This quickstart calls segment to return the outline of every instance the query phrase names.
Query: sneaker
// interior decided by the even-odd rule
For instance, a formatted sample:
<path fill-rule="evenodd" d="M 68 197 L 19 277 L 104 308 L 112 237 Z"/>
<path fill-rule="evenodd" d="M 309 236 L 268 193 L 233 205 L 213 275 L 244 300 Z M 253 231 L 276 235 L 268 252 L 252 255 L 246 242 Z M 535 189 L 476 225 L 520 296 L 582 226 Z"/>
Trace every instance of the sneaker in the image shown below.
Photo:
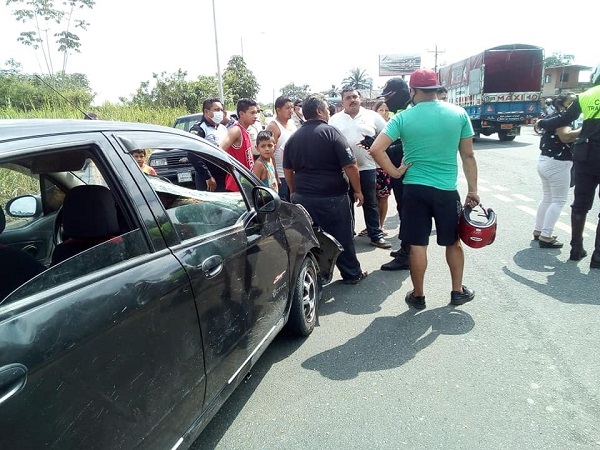
<path fill-rule="evenodd" d="M 461 305 L 465 303 L 469 302 L 473 299 L 475 295 L 475 291 L 470 289 L 463 285 L 462 288 L 463 292 L 451 291 L 451 299 L 450 303 L 453 305 Z"/>
<path fill-rule="evenodd" d="M 391 248 L 392 245 L 384 239 L 382 238 L 377 239 L 371 240 L 371 245 L 375 246 L 382 249 L 387 249 Z"/>
<path fill-rule="evenodd" d="M 391 261 L 382 265 L 379 270 L 385 271 L 410 270 L 410 262 L 408 257 L 404 256 L 396 257 Z"/>
<path fill-rule="evenodd" d="M 408 305 L 413 307 L 416 309 L 421 310 L 426 308 L 425 297 L 426 296 L 414 296 L 414 291 L 411 291 L 406 294 L 405 301 Z"/>

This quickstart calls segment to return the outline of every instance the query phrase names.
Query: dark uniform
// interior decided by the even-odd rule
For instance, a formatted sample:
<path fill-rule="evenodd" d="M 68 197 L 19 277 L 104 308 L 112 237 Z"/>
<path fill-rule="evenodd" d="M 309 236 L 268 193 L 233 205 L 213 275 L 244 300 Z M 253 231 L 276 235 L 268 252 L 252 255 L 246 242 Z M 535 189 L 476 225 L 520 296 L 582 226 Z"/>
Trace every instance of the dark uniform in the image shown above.
<path fill-rule="evenodd" d="M 406 82 L 401 78 L 390 78 L 384 87 L 381 97 L 385 98 L 388 109 L 394 113 L 398 113 L 407 108 L 410 101 L 410 91 Z M 409 260 L 410 246 L 402 242 L 399 250 L 392 252 L 393 260 L 381 266 L 381 270 L 408 270 L 410 266 Z M 397 206 L 398 215 L 402 225 L 402 200 L 404 188 L 403 181 L 404 177 L 399 178 L 391 178 L 391 182 L 395 201 Z M 403 145 L 401 140 L 395 140 L 388 148 L 386 152 L 393 164 L 397 167 L 401 165 L 404 156 L 403 149 Z"/>
<path fill-rule="evenodd" d="M 568 125 L 583 113 L 583 124 L 581 133 L 572 148 L 575 176 L 575 184 L 574 201 L 572 205 L 571 220 L 572 232 L 570 260 L 580 260 L 588 254 L 583 247 L 583 231 L 587 214 L 592 206 L 596 188 L 600 183 L 600 65 L 598 65 L 592 74 L 591 81 L 593 87 L 578 95 L 578 97 L 563 115 L 538 121 L 537 127 L 549 130 Z M 590 268 L 600 268 L 600 223 L 596 229 L 595 248 L 590 264 Z"/>
<path fill-rule="evenodd" d="M 217 192 L 225 192 L 225 181 L 226 173 L 221 169 L 212 163 L 205 161 L 193 153 L 189 151 L 188 158 L 196 173 L 195 180 L 196 189 L 200 191 L 207 191 L 206 181 L 211 178 L 215 178 Z M 190 133 L 194 134 L 206 139 L 218 147 L 219 143 L 216 139 L 216 135 L 214 132 L 207 135 L 207 130 L 211 130 L 216 127 L 205 121 L 204 116 L 201 121 L 196 122 L 190 129 Z"/>
<path fill-rule="evenodd" d="M 348 197 L 348 183 L 342 174 L 343 167 L 357 162 L 346 138 L 335 128 L 322 120 L 314 119 L 306 121 L 302 127 L 292 134 L 286 143 L 283 160 L 283 168 L 294 170 L 294 185 L 293 202 L 302 204 L 311 216 L 315 224 L 336 238 L 345 250 L 339 255 L 336 264 L 345 282 L 359 281 L 363 277 L 361 267 L 356 255 L 353 232 L 350 201 Z"/>

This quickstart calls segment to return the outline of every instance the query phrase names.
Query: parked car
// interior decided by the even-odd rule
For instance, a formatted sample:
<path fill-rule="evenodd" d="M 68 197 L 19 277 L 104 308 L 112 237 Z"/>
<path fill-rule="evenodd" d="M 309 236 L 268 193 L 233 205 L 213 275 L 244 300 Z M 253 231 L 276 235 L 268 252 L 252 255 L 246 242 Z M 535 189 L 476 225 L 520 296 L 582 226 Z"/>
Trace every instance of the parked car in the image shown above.
<path fill-rule="evenodd" d="M 189 133 L 160 126 L 98 121 L 28 120 L 0 120 L 0 361 L 0 449 L 81 448 L 90 449 L 185 448 L 190 445 L 284 326 L 297 335 L 308 336 L 315 326 L 322 285 L 330 281 L 340 245 L 326 233 L 313 229 L 310 217 L 303 207 L 284 202 L 230 156 Z M 183 149 L 217 165 L 236 179 L 241 192 L 198 192 L 143 173 L 129 152 L 138 148 Z"/>
<path fill-rule="evenodd" d="M 196 187 L 196 172 L 188 158 L 187 152 L 183 150 L 172 150 L 167 153 L 159 151 L 151 153 L 147 163 L 154 168 L 158 175 L 167 179 L 173 183 L 192 188 Z M 203 114 L 199 113 L 177 117 L 174 123 L 174 127 L 188 132 L 194 124 L 203 119 Z M 228 116 L 237 120 L 237 114 L 233 111 L 228 111 Z M 224 174 L 220 173 L 218 174 L 212 174 L 217 178 L 224 179 Z M 220 171 L 215 166 L 209 165 L 209 170 L 214 171 Z"/>
<path fill-rule="evenodd" d="M 195 114 L 185 115 L 176 118 L 172 127 L 180 129 L 184 131 L 189 131 L 193 125 L 197 122 L 201 121 L 203 117 L 203 113 L 197 113 Z"/>

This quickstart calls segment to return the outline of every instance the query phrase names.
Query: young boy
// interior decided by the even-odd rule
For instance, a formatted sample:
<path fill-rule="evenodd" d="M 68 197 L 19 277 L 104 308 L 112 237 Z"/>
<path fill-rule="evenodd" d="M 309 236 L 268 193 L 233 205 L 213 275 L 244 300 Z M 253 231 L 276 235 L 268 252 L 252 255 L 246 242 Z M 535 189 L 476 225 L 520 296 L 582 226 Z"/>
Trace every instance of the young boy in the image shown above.
<path fill-rule="evenodd" d="M 237 103 L 238 122 L 229 128 L 227 135 L 224 140 L 220 142 L 220 148 L 237 160 L 251 171 L 253 169 L 254 161 L 252 150 L 252 142 L 248 132 L 248 127 L 256 122 L 258 114 L 258 107 L 256 101 L 242 97 Z M 239 192 L 239 187 L 232 176 L 228 174 L 225 180 L 225 190 L 232 192 Z"/>
<path fill-rule="evenodd" d="M 157 172 L 152 167 L 145 163 L 146 157 L 146 149 L 138 149 L 140 150 L 135 150 L 131 152 L 132 155 L 140 167 L 143 172 L 150 175 L 157 176 Z"/>
<path fill-rule="evenodd" d="M 262 181 L 265 186 L 269 187 L 277 192 L 278 190 L 278 180 L 279 180 L 273 158 L 275 146 L 274 138 L 272 132 L 267 130 L 263 130 L 258 133 L 256 140 L 256 147 L 260 155 L 255 162 L 253 169 L 253 173 Z"/>

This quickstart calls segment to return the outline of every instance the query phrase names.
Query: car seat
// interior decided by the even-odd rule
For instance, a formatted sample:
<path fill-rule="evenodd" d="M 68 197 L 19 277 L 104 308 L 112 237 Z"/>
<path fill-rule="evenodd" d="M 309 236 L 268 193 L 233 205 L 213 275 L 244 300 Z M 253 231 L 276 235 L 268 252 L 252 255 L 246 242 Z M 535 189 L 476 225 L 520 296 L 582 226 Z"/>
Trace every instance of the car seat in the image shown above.
<path fill-rule="evenodd" d="M 27 252 L 15 248 L 0 244 L 0 302 L 15 289 L 44 271 L 46 267 Z M 0 234 L 4 231 L 6 224 L 6 220 L 2 208 L 0 208 Z"/>
<path fill-rule="evenodd" d="M 106 187 L 99 185 L 81 185 L 71 189 L 65 197 L 61 213 L 57 216 L 62 216 L 62 228 L 67 239 L 55 247 L 52 257 L 52 265 L 55 265 L 86 250 L 120 235 L 120 231 L 117 208 L 111 191 Z"/>

